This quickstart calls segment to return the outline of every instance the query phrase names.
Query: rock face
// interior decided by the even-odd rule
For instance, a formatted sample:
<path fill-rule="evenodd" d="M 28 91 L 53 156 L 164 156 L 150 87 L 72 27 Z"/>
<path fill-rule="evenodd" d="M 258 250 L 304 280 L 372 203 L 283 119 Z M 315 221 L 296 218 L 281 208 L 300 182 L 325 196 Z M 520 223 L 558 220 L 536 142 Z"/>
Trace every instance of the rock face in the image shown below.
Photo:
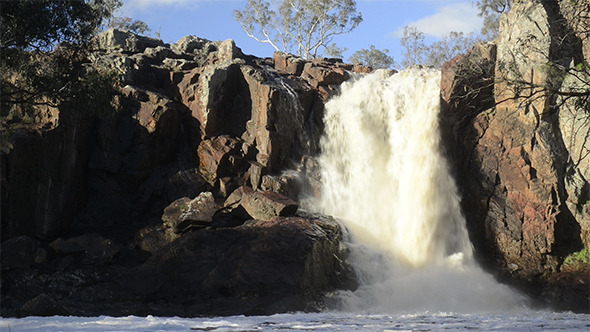
<path fill-rule="evenodd" d="M 568 28 L 574 21 L 564 22 L 560 4 L 571 3 L 567 1 L 520 1 L 514 3 L 513 9 L 502 17 L 499 39 L 493 43 L 476 46 L 469 54 L 455 59 L 443 67 L 442 94 L 446 106 L 442 118 L 447 148 L 454 162 L 463 198 L 462 203 L 472 240 L 480 257 L 491 270 L 498 271 L 500 277 L 522 286 L 536 296 L 545 288 L 550 289 L 555 275 L 560 273 L 564 257 L 589 245 L 588 210 L 585 203 L 590 196 L 587 150 L 589 133 L 587 123 L 588 110 L 582 108 L 572 100 L 562 102 L 556 91 L 572 91 L 571 87 L 584 84 L 571 76 L 576 72 L 564 76 L 554 75 L 551 68 L 573 68 L 580 63 L 589 61 L 582 51 L 580 38 Z M 588 292 L 580 292 L 577 300 L 552 298 L 552 304 L 565 309 L 588 310 L 575 305 L 588 296 Z M 588 289 L 588 279 L 580 278 L 583 288 Z M 588 4 L 579 1 L 580 10 Z"/>
<path fill-rule="evenodd" d="M 10 270 L 3 264 L 3 315 L 74 315 L 85 316 L 108 315 L 140 315 L 179 316 L 252 314 L 269 314 L 280 312 L 320 309 L 324 292 L 336 289 L 356 288 L 352 270 L 343 262 L 346 254 L 340 243 L 342 236 L 339 225 L 331 218 L 314 215 L 301 215 L 285 217 L 276 217 L 268 221 L 252 220 L 241 226 L 230 228 L 206 229 L 190 232 L 157 250 L 148 258 L 137 249 L 123 248 L 111 262 L 96 262 L 96 251 L 78 251 L 84 244 L 77 238 L 62 240 L 50 248 L 51 260 L 45 264 L 37 264 L 24 271 L 13 265 Z M 110 240 L 100 239 L 96 235 L 90 247 L 97 248 L 98 242 L 108 249 Z"/>
<path fill-rule="evenodd" d="M 117 74 L 119 92 L 96 111 L 66 108 L 51 110 L 52 118 L 38 126 L 17 128 L 5 122 L 12 141 L 2 143 L 2 315 L 49 315 L 53 314 L 110 315 L 144 314 L 179 315 L 268 313 L 319 308 L 324 292 L 351 285 L 352 273 L 344 262 L 340 228 L 333 220 L 318 216 L 296 215 L 298 194 L 306 187 L 280 172 L 299 163 L 302 156 L 317 154 L 322 130 L 323 105 L 353 68 L 334 59 L 306 61 L 278 52 L 273 59 L 260 59 L 244 55 L 232 40 L 214 42 L 190 35 L 169 46 L 161 41 L 111 29 L 95 39 L 96 50 L 88 60 L 97 71 Z M 228 205 L 224 203 L 233 192 L 240 199 Z"/>

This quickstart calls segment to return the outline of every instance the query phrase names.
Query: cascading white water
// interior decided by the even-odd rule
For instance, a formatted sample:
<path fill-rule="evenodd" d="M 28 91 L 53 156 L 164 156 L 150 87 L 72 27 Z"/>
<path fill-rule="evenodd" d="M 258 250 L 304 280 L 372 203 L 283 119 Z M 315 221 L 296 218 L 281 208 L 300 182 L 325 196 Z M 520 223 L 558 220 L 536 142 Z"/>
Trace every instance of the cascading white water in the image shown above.
<path fill-rule="evenodd" d="M 386 71 L 380 71 L 343 85 L 341 94 L 326 104 L 325 126 L 320 163 L 322 170 L 322 197 L 319 209 L 343 220 L 352 233 L 351 258 L 362 284 L 357 292 L 339 294 L 344 308 L 384 310 L 441 310 L 464 311 L 502 309 L 519 303 L 520 297 L 504 286 L 498 284 L 473 263 L 472 250 L 461 211 L 456 187 L 440 150 L 440 134 L 438 124 L 440 101 L 440 70 L 412 68 L 393 75 Z"/>

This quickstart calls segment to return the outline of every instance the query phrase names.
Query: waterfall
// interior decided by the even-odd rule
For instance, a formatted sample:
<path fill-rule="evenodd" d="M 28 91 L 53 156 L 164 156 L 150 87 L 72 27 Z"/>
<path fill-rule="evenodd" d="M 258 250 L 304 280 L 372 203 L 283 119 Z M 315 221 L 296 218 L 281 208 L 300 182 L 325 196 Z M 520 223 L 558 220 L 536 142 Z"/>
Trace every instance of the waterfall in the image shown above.
<path fill-rule="evenodd" d="M 521 298 L 506 287 L 497 283 L 475 264 L 456 186 L 441 151 L 438 121 L 440 105 L 440 70 L 412 68 L 393 75 L 388 71 L 378 71 L 354 81 L 343 83 L 341 94 L 326 103 L 325 134 L 321 141 L 322 196 L 318 208 L 323 212 L 340 218 L 351 232 L 351 259 L 362 285 L 357 291 L 337 293 L 343 309 L 391 311 L 420 310 L 465 311 L 502 309 L 520 304 Z"/>

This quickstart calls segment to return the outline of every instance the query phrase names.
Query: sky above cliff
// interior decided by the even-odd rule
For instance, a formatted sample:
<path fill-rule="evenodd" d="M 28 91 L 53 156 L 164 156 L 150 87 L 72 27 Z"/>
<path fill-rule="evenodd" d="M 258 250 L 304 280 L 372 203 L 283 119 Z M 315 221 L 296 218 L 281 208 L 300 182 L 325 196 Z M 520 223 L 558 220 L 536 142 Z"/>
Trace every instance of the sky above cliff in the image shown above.
<path fill-rule="evenodd" d="M 379 49 L 387 49 L 397 62 L 402 61 L 402 50 L 399 42 L 405 25 L 414 25 L 424 32 L 428 41 L 433 41 L 452 31 L 477 32 L 481 29 L 482 21 L 471 1 L 441 0 L 357 0 L 357 10 L 363 14 L 363 22 L 351 33 L 333 38 L 339 47 L 343 47 L 348 49 L 344 54 L 345 61 L 355 51 L 374 45 Z M 233 16 L 234 10 L 244 8 L 247 0 L 125 0 L 119 14 L 146 22 L 154 32 L 159 30 L 161 38 L 168 43 L 173 43 L 186 35 L 193 35 L 215 41 L 220 40 L 233 39 L 243 52 L 261 57 L 271 57 L 274 50 L 269 44 L 260 43 L 247 36 Z"/>

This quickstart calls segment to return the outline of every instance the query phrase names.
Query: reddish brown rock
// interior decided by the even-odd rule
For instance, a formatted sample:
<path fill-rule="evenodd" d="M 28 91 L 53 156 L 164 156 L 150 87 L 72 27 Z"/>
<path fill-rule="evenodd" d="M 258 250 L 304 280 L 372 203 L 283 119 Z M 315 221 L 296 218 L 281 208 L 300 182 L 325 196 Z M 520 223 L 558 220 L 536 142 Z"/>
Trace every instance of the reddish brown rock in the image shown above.
<path fill-rule="evenodd" d="M 314 88 L 324 85 L 338 85 L 345 81 L 348 77 L 345 69 L 336 67 L 330 67 L 319 65 L 314 65 L 314 63 L 306 63 L 303 70 L 302 77 L 307 79 Z"/>
<path fill-rule="evenodd" d="M 298 204 L 287 197 L 271 191 L 255 191 L 241 197 L 241 204 L 248 213 L 253 219 L 267 221 L 277 216 L 283 216 L 294 215 L 298 208 Z"/>
<path fill-rule="evenodd" d="M 185 197 L 177 200 L 172 203 L 165 209 L 162 218 L 164 225 L 171 229 L 176 233 L 181 233 L 190 229 L 203 228 L 210 226 L 212 222 L 213 216 L 218 209 L 218 207 L 211 192 L 204 192 L 192 200 Z"/>
<path fill-rule="evenodd" d="M 274 68 L 278 71 L 282 73 L 299 76 L 302 74 L 304 65 L 305 65 L 305 61 L 297 56 L 276 51 L 273 55 L 274 63 Z"/>
<path fill-rule="evenodd" d="M 231 174 L 231 169 L 230 156 L 238 154 L 241 145 L 238 140 L 226 135 L 225 135 L 206 140 L 201 142 L 197 151 L 199 158 L 199 170 L 207 182 L 214 185 L 218 178 Z"/>

